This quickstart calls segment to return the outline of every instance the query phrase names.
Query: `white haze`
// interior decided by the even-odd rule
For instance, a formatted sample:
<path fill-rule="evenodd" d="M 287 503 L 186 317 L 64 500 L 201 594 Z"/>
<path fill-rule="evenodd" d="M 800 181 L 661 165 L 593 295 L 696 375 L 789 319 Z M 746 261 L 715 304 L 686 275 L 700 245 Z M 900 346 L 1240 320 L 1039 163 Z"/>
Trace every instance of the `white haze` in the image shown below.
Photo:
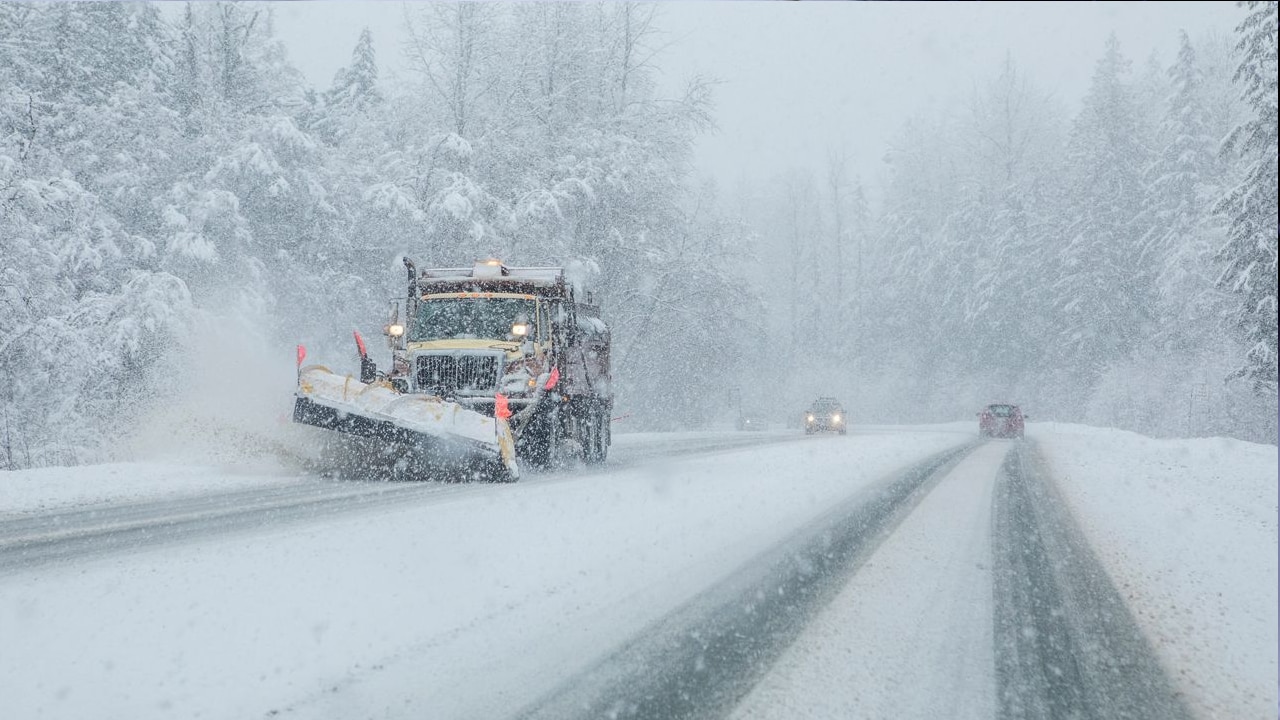
<path fill-rule="evenodd" d="M 663 91 L 671 95 L 692 75 L 716 79 L 716 131 L 699 137 L 695 149 L 696 170 L 729 192 L 738 182 L 759 182 L 801 166 L 820 167 L 830 149 L 847 153 L 856 171 L 869 181 L 877 177 L 894 133 L 909 116 L 927 108 L 945 107 L 964 97 L 1010 55 L 1073 113 L 1088 86 L 1093 62 L 1110 32 L 1116 33 L 1131 57 L 1141 62 L 1152 56 L 1167 64 L 1177 54 L 1177 32 L 1230 34 L 1240 15 L 1230 2 L 936 3 L 922 8 L 919 3 L 869 2 L 852 9 L 844 3 L 660 2 L 661 52 L 653 58 Z M 406 41 L 405 9 L 414 3 L 325 1 L 274 5 L 278 32 L 298 68 L 316 88 L 325 88 L 348 59 L 345 49 L 354 45 L 362 27 L 368 26 L 378 45 L 387 79 L 409 80 L 413 73 L 410 62 L 390 51 Z"/>

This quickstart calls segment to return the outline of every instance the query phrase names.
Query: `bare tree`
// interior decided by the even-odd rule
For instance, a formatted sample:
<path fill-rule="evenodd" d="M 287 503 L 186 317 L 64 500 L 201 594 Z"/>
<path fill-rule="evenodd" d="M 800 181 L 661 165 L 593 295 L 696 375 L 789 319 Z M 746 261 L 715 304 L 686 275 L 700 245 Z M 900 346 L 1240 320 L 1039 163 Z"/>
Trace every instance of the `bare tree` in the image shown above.
<path fill-rule="evenodd" d="M 480 106 L 493 92 L 501 79 L 495 61 L 499 54 L 496 32 L 498 11 L 495 5 L 478 2 L 460 3 L 433 3 L 416 8 L 416 14 L 407 10 L 405 15 L 408 38 L 405 49 L 414 69 L 425 81 L 427 86 L 446 107 L 452 131 L 463 138 L 474 131 Z"/>
<path fill-rule="evenodd" d="M 1036 90 L 1019 71 L 1011 56 L 1006 55 L 1000 74 L 983 88 L 974 91 L 969 102 L 968 126 L 963 134 L 967 147 L 976 161 L 975 166 L 990 169 L 996 175 L 988 181 L 1006 186 L 1020 180 L 1035 159 L 1043 159 L 1048 139 L 1053 137 L 1054 107 L 1048 96 Z"/>

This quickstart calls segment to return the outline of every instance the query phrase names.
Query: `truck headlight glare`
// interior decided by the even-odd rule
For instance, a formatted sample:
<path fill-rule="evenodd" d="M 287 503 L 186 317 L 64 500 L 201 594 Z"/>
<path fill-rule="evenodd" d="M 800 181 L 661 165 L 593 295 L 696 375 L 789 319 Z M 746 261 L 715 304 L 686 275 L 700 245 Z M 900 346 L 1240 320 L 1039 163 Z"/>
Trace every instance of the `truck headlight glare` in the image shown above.
<path fill-rule="evenodd" d="M 841 422 L 841 417 L 839 414 L 835 414 L 832 418 L 833 422 L 837 423 Z"/>
<path fill-rule="evenodd" d="M 397 324 L 390 324 L 387 329 L 387 334 L 392 337 L 399 337 L 403 335 L 405 329 L 403 325 Z"/>

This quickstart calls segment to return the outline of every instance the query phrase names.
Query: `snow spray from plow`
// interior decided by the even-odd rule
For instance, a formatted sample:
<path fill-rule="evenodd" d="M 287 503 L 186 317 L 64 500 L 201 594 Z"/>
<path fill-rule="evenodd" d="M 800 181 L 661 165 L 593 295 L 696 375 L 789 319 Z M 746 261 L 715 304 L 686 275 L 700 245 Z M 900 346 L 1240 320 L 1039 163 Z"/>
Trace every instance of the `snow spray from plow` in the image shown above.
<path fill-rule="evenodd" d="M 349 376 L 338 375 L 321 365 L 301 367 L 306 349 L 298 347 L 298 383 L 293 414 L 294 422 L 370 439 L 428 459 L 430 471 L 448 477 L 468 479 L 475 476 L 509 482 L 519 478 L 511 430 L 505 420 L 488 416 L 434 396 L 400 393 L 385 381 L 362 383 Z"/>

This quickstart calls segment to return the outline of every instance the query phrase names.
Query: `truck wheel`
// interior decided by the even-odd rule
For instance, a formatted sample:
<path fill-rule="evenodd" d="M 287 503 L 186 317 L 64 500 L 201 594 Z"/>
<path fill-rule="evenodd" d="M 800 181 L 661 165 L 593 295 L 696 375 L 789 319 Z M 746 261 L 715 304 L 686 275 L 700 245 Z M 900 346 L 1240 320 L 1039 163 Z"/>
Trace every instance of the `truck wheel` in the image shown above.
<path fill-rule="evenodd" d="M 581 440 L 584 462 L 591 464 L 597 464 L 603 462 L 607 454 L 607 450 L 604 423 L 608 420 L 605 414 L 599 407 L 592 407 L 587 411 L 581 434 Z"/>
<path fill-rule="evenodd" d="M 580 421 L 579 432 L 579 440 L 581 447 L 582 461 L 587 464 L 595 463 L 597 438 L 597 421 L 594 408 L 588 408 L 584 413 Z"/>
<path fill-rule="evenodd" d="M 605 408 L 598 408 L 598 414 L 599 422 L 597 426 L 597 438 L 598 442 L 597 451 L 597 458 L 596 462 L 603 463 L 607 460 L 610 442 L 610 425 L 611 421 L 609 409 Z"/>
<path fill-rule="evenodd" d="M 597 408 L 595 413 L 596 421 L 594 428 L 595 452 L 594 463 L 604 463 L 608 457 L 609 439 L 609 429 L 610 417 L 607 408 Z"/>
<path fill-rule="evenodd" d="M 521 432 L 517 442 L 517 456 L 536 467 L 545 468 L 550 466 L 554 457 L 555 439 L 555 419 L 550 412 L 541 409 L 535 412 Z"/>
<path fill-rule="evenodd" d="M 581 448 L 581 455 L 584 463 L 590 464 L 595 461 L 596 449 L 596 417 L 594 407 L 587 406 L 578 422 L 578 437 Z"/>

